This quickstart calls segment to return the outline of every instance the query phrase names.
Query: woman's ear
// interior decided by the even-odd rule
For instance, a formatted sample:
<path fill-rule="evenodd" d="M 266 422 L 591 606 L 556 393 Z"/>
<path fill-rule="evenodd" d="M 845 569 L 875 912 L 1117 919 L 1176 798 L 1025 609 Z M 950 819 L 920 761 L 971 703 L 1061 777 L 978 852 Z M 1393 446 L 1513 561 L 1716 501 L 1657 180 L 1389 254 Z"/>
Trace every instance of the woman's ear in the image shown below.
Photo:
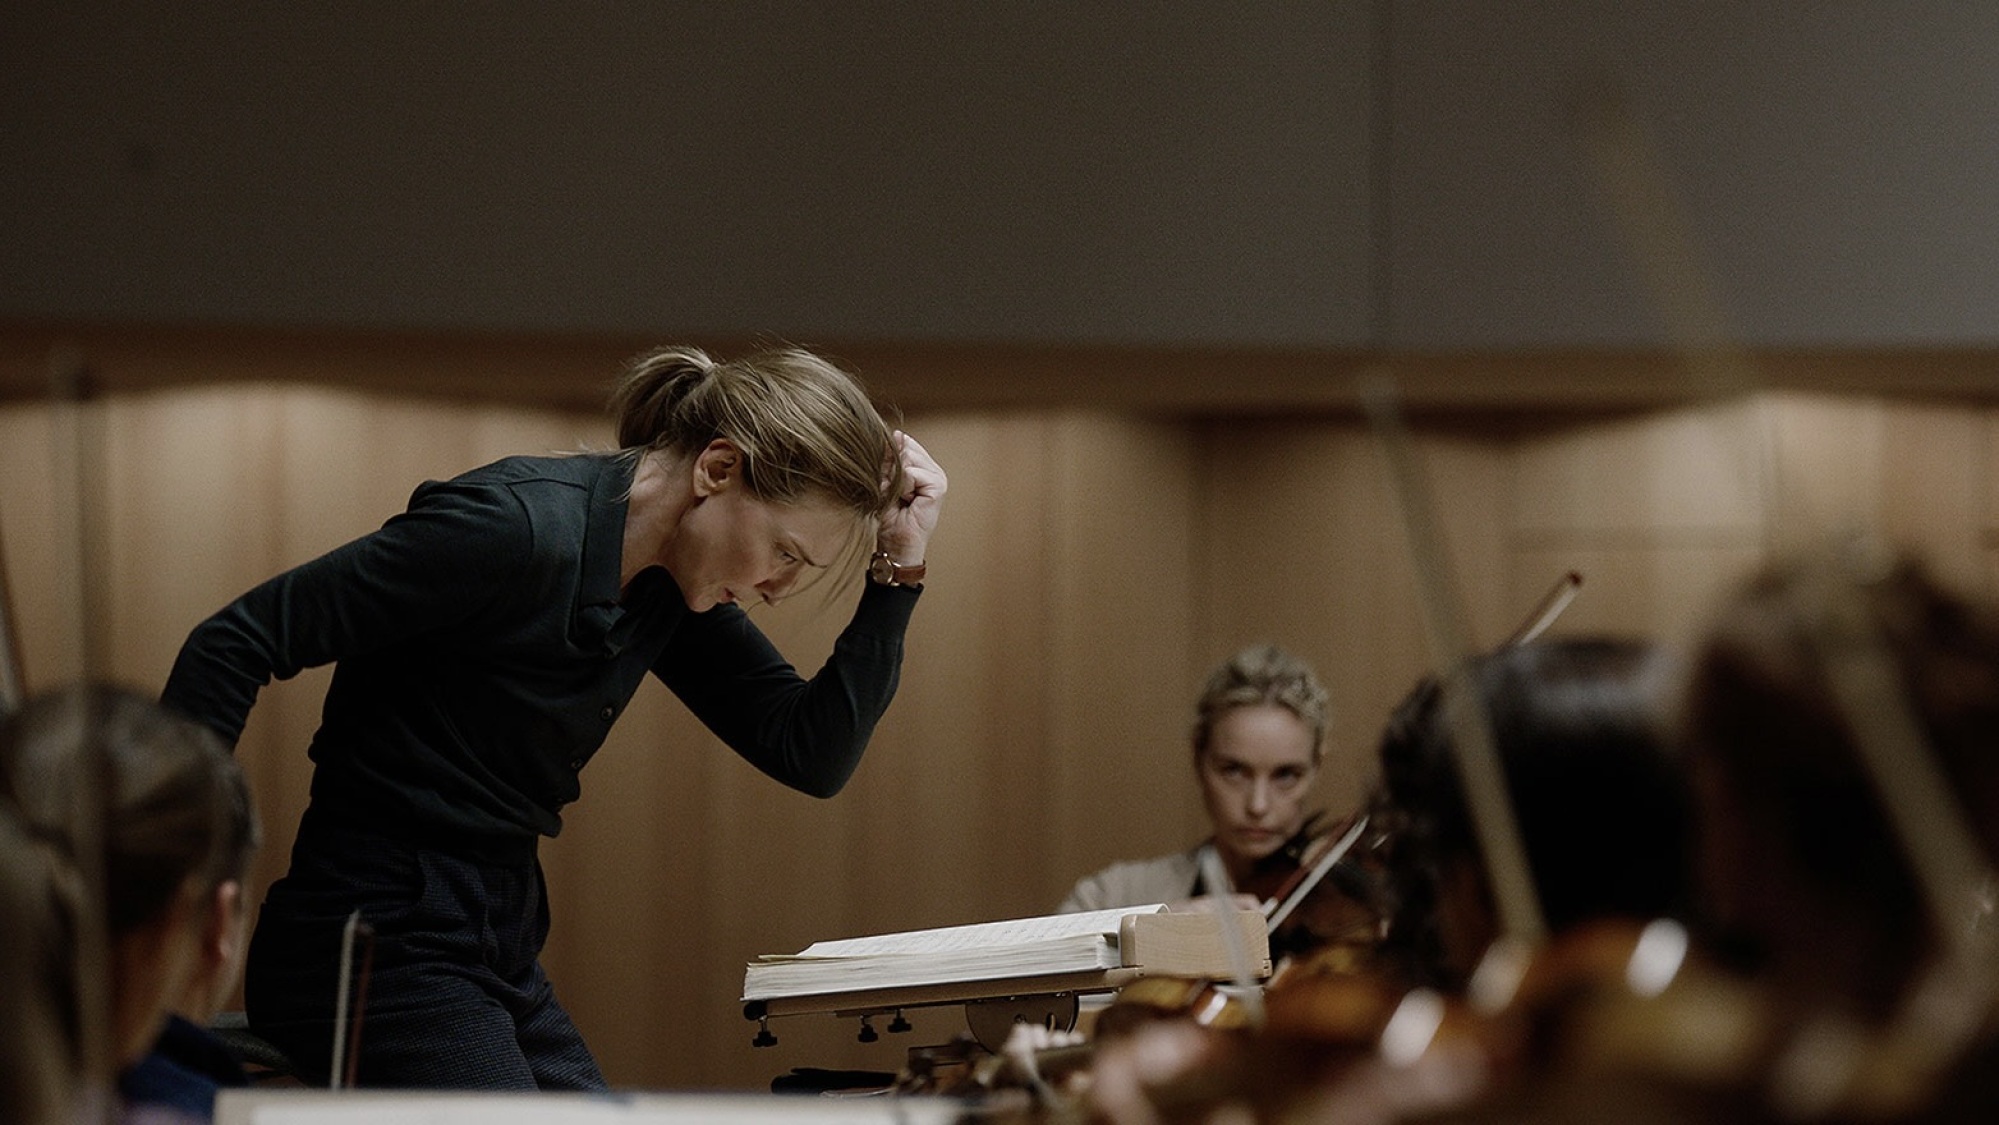
<path fill-rule="evenodd" d="M 698 498 L 704 498 L 724 490 L 740 479 L 742 455 L 738 447 L 725 438 L 717 438 L 709 443 L 694 459 L 692 474 L 693 494 Z"/>
<path fill-rule="evenodd" d="M 236 964 L 243 943 L 244 929 L 244 904 L 242 883 L 237 880 L 225 880 L 209 895 L 201 939 L 202 958 L 206 966 L 221 968 Z"/>

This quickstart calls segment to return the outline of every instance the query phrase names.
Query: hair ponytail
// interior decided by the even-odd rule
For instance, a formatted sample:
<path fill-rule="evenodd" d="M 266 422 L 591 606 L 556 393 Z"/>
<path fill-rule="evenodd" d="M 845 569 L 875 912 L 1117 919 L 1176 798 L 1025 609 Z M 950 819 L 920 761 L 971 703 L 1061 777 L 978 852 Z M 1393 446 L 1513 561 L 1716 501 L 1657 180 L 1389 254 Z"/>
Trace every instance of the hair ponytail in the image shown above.
<path fill-rule="evenodd" d="M 759 499 L 784 503 L 819 496 L 860 516 L 872 518 L 885 510 L 900 488 L 899 461 L 890 428 L 853 377 L 830 362 L 801 349 L 775 349 L 720 363 L 694 347 L 667 347 L 643 355 L 632 363 L 610 400 L 619 446 L 626 451 L 664 450 L 691 457 L 716 439 L 726 439 L 742 453 L 744 485 Z"/>
<path fill-rule="evenodd" d="M 659 448 L 677 436 L 674 421 L 684 400 L 713 372 L 717 364 L 702 350 L 689 347 L 667 347 L 648 353 L 633 362 L 614 394 L 610 408 L 616 420 L 618 445 L 622 448 Z"/>

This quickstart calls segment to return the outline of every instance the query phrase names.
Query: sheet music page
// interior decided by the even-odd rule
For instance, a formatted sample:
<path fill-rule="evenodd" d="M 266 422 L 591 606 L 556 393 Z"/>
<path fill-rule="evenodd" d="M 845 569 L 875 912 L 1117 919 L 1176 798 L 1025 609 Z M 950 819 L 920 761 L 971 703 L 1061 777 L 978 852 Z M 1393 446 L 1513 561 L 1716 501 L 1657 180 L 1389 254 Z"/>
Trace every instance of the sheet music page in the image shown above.
<path fill-rule="evenodd" d="M 1140 906 L 1004 920 L 935 929 L 817 942 L 797 955 L 765 955 L 758 960 L 772 961 L 793 959 L 915 953 L 938 953 L 992 948 L 996 946 L 1042 942 L 1080 935 L 1117 934 L 1121 918 L 1131 915 L 1164 912 L 1164 903 Z"/>
<path fill-rule="evenodd" d="M 774 1125 L 789 1122 L 811 1125 L 945 1125 L 962 1119 L 963 1104 L 955 1099 L 908 1097 L 869 1099 L 807 1098 L 794 1095 L 710 1094 L 574 1095 L 558 1094 L 445 1094 L 416 1092 L 342 1091 L 335 1094 L 302 1090 L 225 1090 L 217 1097 L 217 1125 Z"/>

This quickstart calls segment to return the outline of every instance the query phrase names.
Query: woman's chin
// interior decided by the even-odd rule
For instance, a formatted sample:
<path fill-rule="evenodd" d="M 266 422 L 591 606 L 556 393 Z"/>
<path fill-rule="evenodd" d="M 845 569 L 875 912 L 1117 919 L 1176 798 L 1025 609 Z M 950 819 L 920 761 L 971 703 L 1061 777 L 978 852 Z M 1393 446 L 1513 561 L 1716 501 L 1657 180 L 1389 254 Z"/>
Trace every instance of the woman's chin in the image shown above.
<path fill-rule="evenodd" d="M 1268 857 L 1280 849 L 1285 841 L 1285 837 L 1274 833 L 1261 833 L 1257 834 L 1235 834 L 1229 842 L 1229 848 L 1237 859 L 1245 863 L 1255 863 Z"/>

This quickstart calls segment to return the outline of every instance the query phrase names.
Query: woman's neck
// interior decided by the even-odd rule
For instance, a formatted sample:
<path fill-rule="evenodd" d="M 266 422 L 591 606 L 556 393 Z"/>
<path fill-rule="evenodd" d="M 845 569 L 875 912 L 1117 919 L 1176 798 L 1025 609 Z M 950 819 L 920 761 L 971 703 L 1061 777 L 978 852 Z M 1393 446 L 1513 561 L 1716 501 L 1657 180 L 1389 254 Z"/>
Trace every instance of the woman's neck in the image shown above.
<path fill-rule="evenodd" d="M 627 587 L 640 572 L 660 562 L 686 503 L 684 492 L 673 487 L 680 475 L 671 456 L 659 450 L 642 454 L 635 469 L 627 504 L 620 567 L 620 589 Z"/>

